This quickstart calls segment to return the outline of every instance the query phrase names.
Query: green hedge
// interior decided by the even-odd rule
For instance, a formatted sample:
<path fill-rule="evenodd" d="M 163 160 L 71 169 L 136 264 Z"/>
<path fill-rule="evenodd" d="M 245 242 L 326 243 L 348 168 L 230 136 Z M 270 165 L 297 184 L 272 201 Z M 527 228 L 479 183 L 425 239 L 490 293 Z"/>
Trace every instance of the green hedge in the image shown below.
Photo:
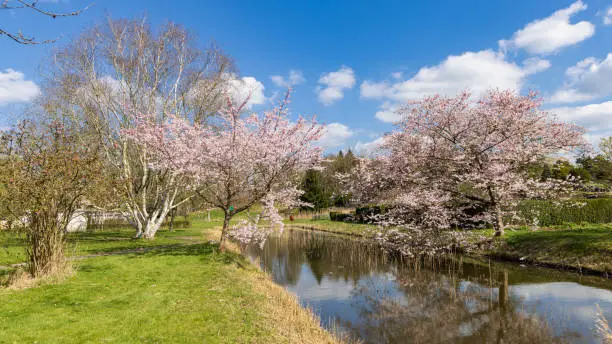
<path fill-rule="evenodd" d="M 349 222 L 353 220 L 353 214 L 345 213 L 334 212 L 330 212 L 329 214 L 331 222 L 332 221 L 345 222 Z"/>
<path fill-rule="evenodd" d="M 556 204 L 552 201 L 546 200 L 530 200 L 521 202 L 517 208 L 519 214 L 521 218 L 525 219 L 527 224 L 532 224 L 537 216 L 539 226 L 559 225 L 566 223 L 578 223 L 582 222 L 597 223 L 608 223 L 612 222 L 612 198 L 600 198 L 596 199 L 584 199 L 565 201 Z M 583 206 L 577 206 L 576 203 L 583 203 Z"/>
<path fill-rule="evenodd" d="M 369 216 L 382 214 L 386 213 L 389 209 L 389 205 L 381 205 L 371 204 L 373 205 L 368 205 L 356 208 L 355 213 L 358 216 Z"/>

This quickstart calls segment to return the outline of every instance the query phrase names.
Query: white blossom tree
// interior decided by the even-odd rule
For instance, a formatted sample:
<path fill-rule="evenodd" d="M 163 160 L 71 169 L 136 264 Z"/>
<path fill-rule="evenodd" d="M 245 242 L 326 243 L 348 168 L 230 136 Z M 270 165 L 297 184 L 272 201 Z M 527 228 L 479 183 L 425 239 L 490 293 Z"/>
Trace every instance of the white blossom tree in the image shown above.
<path fill-rule="evenodd" d="M 586 146 L 583 136 L 584 130 L 578 126 L 557 121 L 552 115 L 540 109 L 542 102 L 534 92 L 522 97 L 511 91 L 491 90 L 478 100 L 474 100 L 469 92 L 464 92 L 454 97 L 435 95 L 411 102 L 398 111 L 402 118 L 395 131 L 386 136 L 380 156 L 372 161 L 364 161 L 355 176 L 356 183 L 351 190 L 353 194 L 367 201 L 386 201 L 395 206 L 386 220 L 401 225 L 411 224 L 413 228 L 448 228 L 457 214 L 451 202 L 458 200 L 481 206 L 484 211 L 476 220 L 484 220 L 493 224 L 497 235 L 504 235 L 504 213 L 519 200 L 531 196 L 558 190 L 560 185 L 553 185 L 551 181 L 542 182 L 529 178 L 527 171 L 530 166 L 546 156 Z"/>
<path fill-rule="evenodd" d="M 207 203 L 224 211 L 224 219 L 220 246 L 230 235 L 243 242 L 257 241 L 261 244 L 274 224 L 282 226 L 282 220 L 277 210 L 277 205 L 294 206 L 298 204 L 301 191 L 297 190 L 295 173 L 300 170 L 317 167 L 322 151 L 313 144 L 321 136 L 322 128 L 314 119 L 309 121 L 301 117 L 293 123 L 288 117 L 287 111 L 288 97 L 278 106 L 262 114 L 245 114 L 247 101 L 236 107 L 228 97 L 227 106 L 220 111 L 219 115 L 206 126 L 192 123 L 178 117 L 173 117 L 161 124 L 146 119 L 142 120 L 136 128 L 124 131 L 127 137 L 148 151 L 152 160 L 152 168 L 159 170 L 170 170 L 175 178 L 188 178 L 197 186 L 197 193 Z M 230 232 L 230 221 L 233 216 L 253 206 L 260 202 L 263 208 L 262 213 L 236 226 Z M 270 222 L 270 226 L 261 226 L 260 218 Z"/>

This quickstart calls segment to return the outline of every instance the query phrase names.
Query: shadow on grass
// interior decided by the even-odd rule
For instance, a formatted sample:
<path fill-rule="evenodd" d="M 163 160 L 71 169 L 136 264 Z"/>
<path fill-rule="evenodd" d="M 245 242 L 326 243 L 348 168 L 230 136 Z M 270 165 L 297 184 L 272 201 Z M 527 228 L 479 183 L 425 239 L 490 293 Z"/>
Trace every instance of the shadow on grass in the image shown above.
<path fill-rule="evenodd" d="M 68 234 L 68 240 L 73 243 L 84 242 L 98 242 L 123 241 L 146 242 L 145 239 L 134 238 L 135 231 L 130 228 L 122 228 L 124 229 L 101 230 L 82 232 L 74 232 Z M 188 236 L 186 237 L 199 236 L 201 233 L 201 229 L 194 228 L 188 227 L 190 228 L 176 228 L 171 231 L 163 229 L 157 232 L 156 239 L 173 239 L 177 237 L 181 237 Z"/>
<path fill-rule="evenodd" d="M 123 241 L 127 240 L 131 240 L 133 236 L 133 231 L 125 229 L 126 230 L 103 230 L 87 232 L 76 232 L 68 234 L 68 242 L 94 242 L 98 241 L 102 242 L 115 241 L 119 240 Z"/>
<path fill-rule="evenodd" d="M 244 269 L 250 265 L 246 258 L 238 253 L 230 251 L 221 252 L 217 243 L 199 243 L 197 244 L 189 244 L 167 245 L 147 247 L 135 252 L 131 252 L 127 258 L 131 259 L 161 257 L 195 256 L 200 257 L 204 260 L 210 260 L 226 264 L 235 264 L 240 268 Z"/>

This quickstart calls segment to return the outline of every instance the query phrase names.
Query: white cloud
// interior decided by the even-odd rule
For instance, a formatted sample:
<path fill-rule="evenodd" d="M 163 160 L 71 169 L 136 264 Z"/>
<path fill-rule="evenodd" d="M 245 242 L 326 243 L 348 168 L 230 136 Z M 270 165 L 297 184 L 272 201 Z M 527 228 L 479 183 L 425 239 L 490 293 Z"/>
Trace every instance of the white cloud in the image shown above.
<path fill-rule="evenodd" d="M 612 25 L 612 7 L 611 7 L 607 9 L 603 17 L 603 24 L 607 26 L 608 25 Z"/>
<path fill-rule="evenodd" d="M 370 142 L 363 142 L 359 141 L 355 146 L 355 152 L 360 155 L 365 156 L 370 156 L 376 154 L 379 150 L 380 146 L 384 143 L 384 137 L 380 137 Z"/>
<path fill-rule="evenodd" d="M 397 123 L 402 119 L 402 115 L 397 113 L 398 107 L 397 105 L 393 105 L 388 102 L 384 102 L 381 106 L 380 110 L 376 112 L 375 117 L 380 120 L 384 122 L 391 123 Z"/>
<path fill-rule="evenodd" d="M 453 96 L 462 90 L 467 88 L 476 94 L 480 94 L 492 87 L 520 90 L 526 76 L 539 72 L 549 67 L 550 63 L 546 60 L 534 59 L 526 60 L 524 68 L 506 60 L 504 55 L 490 50 L 486 50 L 478 52 L 467 52 L 457 56 L 450 56 L 440 64 L 432 67 L 422 67 L 415 76 L 407 80 L 392 84 L 387 81 L 379 82 L 364 81 L 361 85 L 361 94 L 362 98 L 381 99 L 386 99 L 397 102 L 402 102 L 412 99 L 417 99 L 427 95 L 439 93 L 444 95 Z"/>
<path fill-rule="evenodd" d="M 324 133 L 322 137 L 318 140 L 318 144 L 326 149 L 339 147 L 345 144 L 347 139 L 351 138 L 356 133 L 349 128 L 349 127 L 345 125 L 340 123 L 335 122 L 326 125 L 324 129 Z"/>
<path fill-rule="evenodd" d="M 391 74 L 392 78 L 398 80 L 402 78 L 403 76 L 403 72 L 395 72 Z"/>
<path fill-rule="evenodd" d="M 25 77 L 23 73 L 10 69 L 6 69 L 4 72 L 0 71 L 0 105 L 3 105 L 11 103 L 16 103 L 29 102 L 40 93 L 40 89 L 33 81 L 25 80 Z"/>
<path fill-rule="evenodd" d="M 276 75 L 270 77 L 274 84 L 280 87 L 289 87 L 300 84 L 304 83 L 306 80 L 304 77 L 302 72 L 298 70 L 290 70 L 289 75 L 286 79 L 284 76 Z"/>
<path fill-rule="evenodd" d="M 588 6 L 579 0 L 568 7 L 557 11 L 547 18 L 536 20 L 528 24 L 523 28 L 514 33 L 510 40 L 500 40 L 499 45 L 502 50 L 519 49 L 523 49 L 532 54 L 546 54 L 556 52 L 562 48 L 579 43 L 593 36 L 596 27 L 591 23 L 587 21 L 581 21 L 574 24 L 570 23 L 570 18 L 577 13 L 586 9 Z"/>
<path fill-rule="evenodd" d="M 383 98 L 390 93 L 392 86 L 387 81 L 379 82 L 371 82 L 366 80 L 361 84 L 360 89 L 360 93 L 361 97 L 365 98 L 376 99 Z"/>
<path fill-rule="evenodd" d="M 575 90 L 571 89 L 565 90 L 558 90 L 551 96 L 549 100 L 553 103 L 572 103 L 577 102 L 588 101 L 596 98 L 589 94 L 581 93 Z"/>
<path fill-rule="evenodd" d="M 322 76 L 319 80 L 320 86 L 317 87 L 316 92 L 318 95 L 318 100 L 327 106 L 330 105 L 344 97 L 344 92 L 346 89 L 350 89 L 354 87 L 356 80 L 354 71 L 350 67 L 342 66 L 338 71 L 327 73 Z"/>
<path fill-rule="evenodd" d="M 612 94 L 612 53 L 609 53 L 605 59 L 601 60 L 591 57 L 584 59 L 566 70 L 566 75 L 567 81 L 564 87 L 556 91 L 550 99 L 552 102 L 563 103 L 570 103 L 580 101 L 585 101 L 607 96 Z"/>
<path fill-rule="evenodd" d="M 538 58 L 539 57 L 532 57 L 523 61 L 523 66 L 524 70 L 527 75 L 535 74 L 542 71 L 549 69 L 551 65 L 550 61 Z"/>
<path fill-rule="evenodd" d="M 587 137 L 592 143 L 596 143 L 597 140 L 603 136 L 608 136 L 612 135 L 612 101 L 608 101 L 601 103 L 596 103 L 583 106 L 573 107 L 560 107 L 546 110 L 553 114 L 557 115 L 558 119 L 565 122 L 574 123 L 582 126 L 589 130 Z"/>
<path fill-rule="evenodd" d="M 228 92 L 231 96 L 233 101 L 237 103 L 242 103 L 250 96 L 246 106 L 250 106 L 264 104 L 266 100 L 264 93 L 265 86 L 254 77 L 246 76 L 248 77 L 236 78 L 229 80 Z"/>

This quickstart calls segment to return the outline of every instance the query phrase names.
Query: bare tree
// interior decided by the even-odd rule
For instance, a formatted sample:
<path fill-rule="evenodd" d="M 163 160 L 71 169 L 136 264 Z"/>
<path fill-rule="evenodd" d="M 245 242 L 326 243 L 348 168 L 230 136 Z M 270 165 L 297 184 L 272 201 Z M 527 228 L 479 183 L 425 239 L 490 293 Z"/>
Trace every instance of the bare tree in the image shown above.
<path fill-rule="evenodd" d="M 38 1 L 33 1 L 17 0 L 13 1 L 7 0 L 3 0 L 0 4 L 0 9 L 7 10 L 12 10 L 23 9 L 32 11 L 37 14 L 55 19 L 59 17 L 66 17 L 77 16 L 91 6 L 89 6 L 82 9 L 74 11 L 61 13 L 51 11 L 38 7 Z M 4 35 L 18 43 L 27 45 L 51 43 L 56 41 L 57 39 L 51 39 L 40 41 L 35 40 L 33 36 L 24 35 L 21 31 L 15 32 L 10 32 L 0 27 L 0 36 Z"/>
<path fill-rule="evenodd" d="M 64 255 L 65 234 L 69 223 L 79 208 L 99 195 L 98 189 L 105 190 L 103 176 L 99 173 L 102 163 L 98 148 L 94 145 L 81 145 L 73 128 L 68 128 L 58 121 L 38 124 L 28 121 L 21 123 L 15 128 L 0 135 L 0 202 L 2 206 L 0 212 L 10 225 L 10 228 L 24 232 L 28 267 L 30 274 L 35 277 L 62 272 L 65 266 Z"/>
<path fill-rule="evenodd" d="M 86 131 L 81 134 L 88 139 L 100 142 L 104 148 L 108 167 L 107 172 L 117 176 L 116 194 L 122 209 L 127 213 L 139 236 L 156 230 L 170 211 L 190 198 L 191 194 L 184 192 L 186 184 L 170 170 L 151 169 L 151 156 L 145 147 L 135 145 L 123 135 L 122 131 L 136 126 L 138 114 L 147 114 L 154 122 L 163 123 L 170 114 L 193 122 L 204 123 L 209 115 L 215 114 L 227 89 L 226 84 L 228 77 L 234 70 L 232 61 L 213 43 L 206 49 L 199 49 L 195 40 L 181 25 L 169 23 L 155 31 L 143 20 L 116 20 L 108 19 L 106 23 L 92 27 L 71 43 L 54 54 L 51 61 L 52 71 L 46 78 L 43 102 L 48 111 L 60 114 L 70 113 L 72 122 L 85 123 Z"/>

